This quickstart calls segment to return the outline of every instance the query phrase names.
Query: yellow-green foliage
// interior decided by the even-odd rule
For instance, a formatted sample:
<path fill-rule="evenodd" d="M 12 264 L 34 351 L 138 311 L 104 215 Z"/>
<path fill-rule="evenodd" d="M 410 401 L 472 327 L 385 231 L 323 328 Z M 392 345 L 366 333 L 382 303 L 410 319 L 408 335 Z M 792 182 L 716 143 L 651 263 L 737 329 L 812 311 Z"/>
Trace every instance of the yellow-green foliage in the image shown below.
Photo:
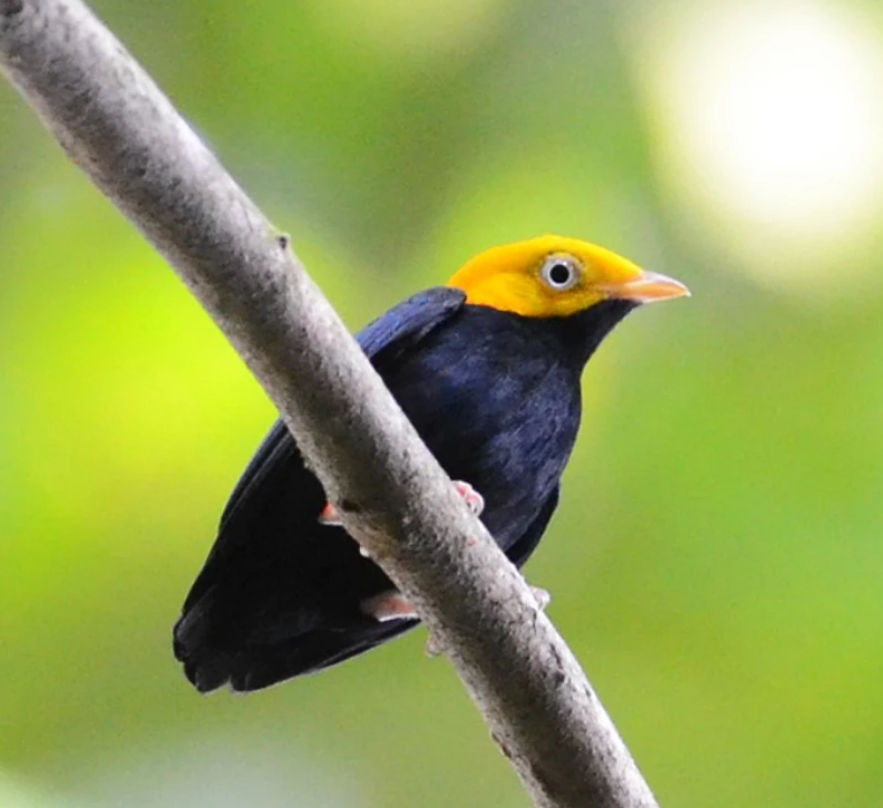
<path fill-rule="evenodd" d="M 717 75 L 699 59 L 692 72 L 663 70 L 682 29 L 711 23 L 690 4 L 517 3 L 500 0 L 453 4 L 372 0 L 127 2 L 103 0 L 96 7 L 282 229 L 354 329 L 420 287 L 444 282 L 465 259 L 489 245 L 559 231 L 597 242 L 690 285 L 691 302 L 641 313 L 609 339 L 586 373 L 586 423 L 565 483 L 562 507 L 527 575 L 554 595 L 550 613 L 574 648 L 664 805 L 807 808 L 877 805 L 883 786 L 883 343 L 881 234 L 869 195 L 842 229 L 819 227 L 805 198 L 793 216 L 755 218 L 717 195 L 726 148 L 690 151 L 683 105 L 695 78 Z M 171 658 L 169 629 L 210 544 L 224 500 L 274 416 L 261 391 L 187 292 L 132 228 L 69 164 L 8 86 L 0 86 L 0 776 L 17 782 L 13 805 L 114 806 L 384 807 L 526 806 L 527 801 L 446 662 L 424 658 L 422 632 L 326 673 L 245 698 L 196 696 Z M 842 17 L 866 38 L 879 35 L 880 15 L 868 4 L 867 17 Z M 862 15 L 861 5 L 831 2 L 828 13 Z"/>

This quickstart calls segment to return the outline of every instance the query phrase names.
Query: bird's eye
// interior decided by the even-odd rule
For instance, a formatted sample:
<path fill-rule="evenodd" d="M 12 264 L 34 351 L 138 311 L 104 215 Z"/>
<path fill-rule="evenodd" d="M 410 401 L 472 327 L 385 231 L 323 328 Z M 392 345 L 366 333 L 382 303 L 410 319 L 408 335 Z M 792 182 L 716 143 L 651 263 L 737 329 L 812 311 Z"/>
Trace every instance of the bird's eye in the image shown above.
<path fill-rule="evenodd" d="M 579 272 L 574 260 L 565 256 L 551 256 L 544 264 L 541 271 L 541 275 L 546 284 L 555 291 L 564 291 L 570 289 L 578 282 Z"/>

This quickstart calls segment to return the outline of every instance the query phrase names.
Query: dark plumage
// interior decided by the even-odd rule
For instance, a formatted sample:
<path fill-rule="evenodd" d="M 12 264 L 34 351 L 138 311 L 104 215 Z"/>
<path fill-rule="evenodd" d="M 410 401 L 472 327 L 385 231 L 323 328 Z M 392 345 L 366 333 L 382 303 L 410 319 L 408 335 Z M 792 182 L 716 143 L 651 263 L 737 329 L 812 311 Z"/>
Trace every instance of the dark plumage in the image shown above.
<path fill-rule="evenodd" d="M 358 336 L 360 344 L 436 458 L 453 479 L 469 481 L 485 498 L 482 520 L 499 545 L 516 564 L 522 565 L 534 550 L 557 505 L 559 481 L 574 444 L 580 420 L 580 375 L 586 362 L 608 332 L 641 300 L 606 298 L 568 316 L 536 317 L 467 302 L 467 292 L 446 286 L 417 294 L 379 318 Z M 306 466 L 282 422 L 275 425 L 238 484 L 222 517 L 218 539 L 190 592 L 174 631 L 174 650 L 187 675 L 201 692 L 229 683 L 234 690 L 255 690 L 293 676 L 322 669 L 369 649 L 417 624 L 413 619 L 378 620 L 363 613 L 360 603 L 393 587 L 383 571 L 359 553 L 358 545 L 339 527 L 321 525 L 317 518 L 327 502 L 320 484 Z"/>

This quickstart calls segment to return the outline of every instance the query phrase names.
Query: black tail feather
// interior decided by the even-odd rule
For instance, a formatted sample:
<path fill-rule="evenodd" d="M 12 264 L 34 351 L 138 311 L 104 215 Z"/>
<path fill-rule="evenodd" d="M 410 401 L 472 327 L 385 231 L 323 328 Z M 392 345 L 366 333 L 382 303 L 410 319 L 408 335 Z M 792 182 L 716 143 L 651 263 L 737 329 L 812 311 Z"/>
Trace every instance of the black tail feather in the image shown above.
<path fill-rule="evenodd" d="M 200 692 L 207 693 L 226 685 L 239 692 L 259 690 L 289 678 L 322 670 L 371 649 L 377 645 L 416 626 L 418 620 L 397 620 L 380 623 L 367 617 L 348 628 L 311 630 L 283 641 L 269 642 L 241 642 L 235 644 L 236 650 L 212 640 L 208 627 L 212 624 L 204 600 L 199 600 L 174 626 L 173 647 L 176 658 L 183 663 L 186 676 Z"/>

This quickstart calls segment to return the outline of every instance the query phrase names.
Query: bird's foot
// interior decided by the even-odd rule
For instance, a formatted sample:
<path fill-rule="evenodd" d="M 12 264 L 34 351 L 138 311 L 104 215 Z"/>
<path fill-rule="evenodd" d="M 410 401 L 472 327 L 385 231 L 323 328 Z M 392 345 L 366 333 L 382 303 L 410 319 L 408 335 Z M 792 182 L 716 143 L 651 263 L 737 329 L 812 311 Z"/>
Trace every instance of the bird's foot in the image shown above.
<path fill-rule="evenodd" d="M 433 658 L 439 656 L 443 653 L 442 649 L 433 636 L 430 635 L 426 641 L 425 650 L 426 657 Z"/>
<path fill-rule="evenodd" d="M 470 484 L 464 481 L 457 480 L 452 482 L 457 492 L 462 498 L 471 512 L 476 516 L 480 516 L 484 509 L 485 503 L 483 496 Z"/>
<path fill-rule="evenodd" d="M 535 599 L 539 610 L 544 611 L 551 601 L 551 594 L 546 590 L 538 587 L 528 586 Z"/>
<path fill-rule="evenodd" d="M 361 601 L 360 606 L 361 610 L 366 616 L 371 617 L 380 622 L 385 622 L 400 619 L 419 619 L 416 613 L 406 598 L 398 590 L 391 589 Z"/>
<path fill-rule="evenodd" d="M 321 525 L 328 526 L 342 526 L 343 523 L 337 510 L 333 504 L 329 502 L 324 507 L 320 513 L 317 520 Z"/>
<path fill-rule="evenodd" d="M 458 494 L 462 497 L 470 511 L 477 516 L 481 514 L 485 505 L 484 498 L 467 482 L 456 480 L 453 484 Z M 320 513 L 317 520 L 322 526 L 343 526 L 341 517 L 335 506 L 329 502 L 324 507 Z"/>

